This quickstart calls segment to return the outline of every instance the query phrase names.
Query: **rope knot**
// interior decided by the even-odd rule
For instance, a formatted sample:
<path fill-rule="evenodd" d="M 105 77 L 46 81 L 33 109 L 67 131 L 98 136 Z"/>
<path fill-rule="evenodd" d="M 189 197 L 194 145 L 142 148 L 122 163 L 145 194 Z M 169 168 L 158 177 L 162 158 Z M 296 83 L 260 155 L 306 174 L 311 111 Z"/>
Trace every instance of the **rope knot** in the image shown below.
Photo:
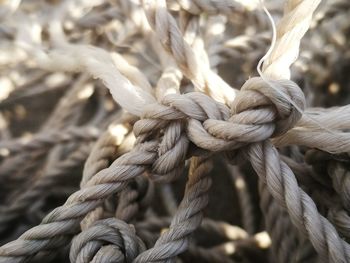
<path fill-rule="evenodd" d="M 299 120 L 305 107 L 305 98 L 303 92 L 296 83 L 290 80 L 283 79 L 281 80 L 270 80 L 266 81 L 260 77 L 255 77 L 246 81 L 233 103 L 231 109 L 234 116 L 244 112 L 248 112 L 256 115 L 258 121 L 268 123 L 274 123 L 274 129 L 271 137 L 282 135 L 292 128 Z M 267 110 L 270 112 L 263 112 Z"/>
<path fill-rule="evenodd" d="M 145 110 L 141 120 L 137 121 L 134 126 L 134 132 L 138 139 L 138 142 L 143 142 L 157 137 L 159 141 L 158 148 L 158 155 L 150 170 L 149 175 L 153 180 L 169 182 L 177 178 L 181 175 L 185 164 L 186 156 L 189 145 L 189 141 L 186 129 L 186 122 L 190 119 L 199 123 L 209 118 L 216 119 L 222 119 L 229 116 L 229 110 L 219 104 L 209 97 L 203 94 L 195 92 L 184 94 L 171 94 L 164 96 L 161 102 L 149 105 Z"/>
<path fill-rule="evenodd" d="M 268 83 L 261 78 L 256 77 L 248 80 L 237 95 L 231 106 L 231 117 L 213 118 L 208 115 L 208 119 L 202 121 L 190 119 L 188 122 L 188 135 L 191 141 L 195 143 L 198 147 L 211 151 L 232 151 L 243 147 L 251 143 L 264 141 L 274 136 L 278 136 L 286 132 L 295 125 L 301 116 L 301 112 L 305 106 L 305 99 L 301 90 L 294 82 L 287 80 L 269 81 Z"/>
<path fill-rule="evenodd" d="M 145 246 L 139 237 L 137 237 L 134 228 L 120 220 L 112 218 L 96 221 L 91 227 L 85 230 L 75 237 L 73 240 L 70 252 L 70 258 L 71 262 L 83 263 L 94 262 L 98 263 L 107 262 L 129 263 L 133 261 L 141 252 L 145 250 Z"/>

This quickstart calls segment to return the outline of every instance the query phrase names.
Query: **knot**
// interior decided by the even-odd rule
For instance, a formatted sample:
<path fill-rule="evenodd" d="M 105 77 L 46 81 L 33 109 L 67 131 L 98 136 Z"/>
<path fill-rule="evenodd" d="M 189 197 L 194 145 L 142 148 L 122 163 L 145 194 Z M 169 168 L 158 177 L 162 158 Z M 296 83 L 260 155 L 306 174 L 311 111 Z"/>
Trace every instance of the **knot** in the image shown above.
<path fill-rule="evenodd" d="M 265 116 L 266 123 L 273 122 L 275 126 L 271 137 L 282 135 L 292 128 L 298 122 L 302 115 L 301 110 L 303 111 L 305 107 L 305 98 L 303 92 L 296 83 L 290 80 L 283 79 L 281 80 L 270 80 L 267 82 L 260 77 L 255 77 L 246 81 L 233 103 L 231 109 L 233 114 L 238 114 L 244 112 L 256 111 L 257 119 L 263 116 L 265 108 L 271 111 L 270 114 L 275 116 L 272 120 Z M 253 119 L 250 123 L 254 123 Z M 257 114 L 260 112 L 261 110 L 261 114 Z"/>
<path fill-rule="evenodd" d="M 133 261 L 141 252 L 145 250 L 145 246 L 141 240 L 141 239 L 136 236 L 135 229 L 131 226 L 121 221 L 114 218 L 110 218 L 95 222 L 91 227 L 82 232 L 73 239 L 70 254 L 70 262 L 85 263 L 91 262 L 100 263 L 105 262 L 128 263 Z"/>
<path fill-rule="evenodd" d="M 188 119 L 188 135 L 191 141 L 195 143 L 198 147 L 211 151 L 231 151 L 242 147 L 248 144 L 263 141 L 273 136 L 277 136 L 282 134 L 289 130 L 301 118 L 301 112 L 293 106 L 295 105 L 302 110 L 305 108 L 305 101 L 303 93 L 300 89 L 294 82 L 287 80 L 270 81 L 270 83 L 266 83 L 262 78 L 252 78 L 245 83 L 232 104 L 231 111 L 231 117 L 222 119 L 216 118 L 210 118 L 201 122 L 193 119 Z M 268 84 L 272 84 L 275 88 L 272 87 Z"/>
<path fill-rule="evenodd" d="M 153 180 L 169 182 L 179 177 L 182 173 L 186 158 L 187 152 L 189 145 L 189 140 L 186 133 L 186 122 L 189 118 L 201 121 L 203 121 L 209 118 L 222 119 L 223 115 L 228 116 L 229 112 L 227 108 L 221 107 L 211 98 L 203 94 L 197 92 L 194 92 L 181 95 L 177 94 L 165 95 L 161 102 L 149 105 L 145 110 L 141 120 L 135 123 L 134 128 L 134 133 L 138 138 L 138 142 L 142 142 L 156 138 L 159 140 L 158 151 L 158 156 L 149 171 L 149 175 Z"/>
<path fill-rule="evenodd" d="M 271 137 L 280 135 L 286 132 L 295 125 L 302 115 L 301 111 L 305 106 L 305 99 L 301 90 L 294 82 L 287 80 L 281 80 L 265 82 L 262 78 L 257 77 L 248 80 L 243 86 L 232 105 L 230 117 L 230 109 L 226 106 L 201 93 L 195 92 L 180 95 L 174 94 L 165 96 L 160 104 L 156 103 L 149 106 L 145 111 L 142 119 L 135 124 L 134 129 L 135 134 L 141 142 L 159 137 L 158 156 L 150 171 L 151 176 L 169 181 L 180 175 L 183 167 L 190 141 L 198 147 L 212 152 L 236 150 L 248 144 L 263 141 Z"/>

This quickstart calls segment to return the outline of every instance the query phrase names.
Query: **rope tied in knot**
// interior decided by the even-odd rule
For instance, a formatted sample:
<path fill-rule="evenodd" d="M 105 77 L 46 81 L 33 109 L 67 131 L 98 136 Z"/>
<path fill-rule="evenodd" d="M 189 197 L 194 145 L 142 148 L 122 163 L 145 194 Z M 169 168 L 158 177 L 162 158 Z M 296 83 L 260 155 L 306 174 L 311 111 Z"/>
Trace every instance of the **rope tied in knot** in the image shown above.
<path fill-rule="evenodd" d="M 293 127 L 298 122 L 302 115 L 300 111 L 305 109 L 305 103 L 306 105 L 304 94 L 297 84 L 290 80 L 285 79 L 277 80 L 269 80 L 267 83 L 262 77 L 255 77 L 246 81 L 242 87 L 231 107 L 233 114 L 238 114 L 244 111 L 256 110 L 261 111 L 266 108 L 271 110 L 271 105 L 274 116 L 273 124 L 275 124 L 274 131 L 272 135 L 274 137 L 284 134 Z M 267 117 L 266 120 L 268 122 Z"/>
<path fill-rule="evenodd" d="M 301 117 L 300 109 L 303 110 L 305 106 L 305 99 L 303 94 L 299 87 L 293 82 L 289 80 L 281 80 L 265 82 L 262 78 L 257 77 L 248 80 L 243 86 L 231 106 L 231 115 L 227 120 L 213 119 L 208 119 L 201 123 L 197 121 L 190 120 L 188 125 L 190 139 L 198 146 L 207 150 L 214 151 L 222 151 L 238 149 L 248 144 L 263 141 L 271 137 L 281 135 L 294 126 Z"/>
<path fill-rule="evenodd" d="M 154 180 L 170 181 L 178 177 L 181 173 L 186 157 L 189 141 L 193 142 L 197 147 L 213 152 L 231 151 L 242 147 L 248 144 L 263 141 L 273 136 L 280 136 L 294 126 L 301 116 L 301 112 L 305 107 L 305 101 L 304 94 L 296 84 L 289 80 L 265 81 L 259 77 L 248 79 L 232 104 L 231 110 L 226 106 L 201 93 L 195 92 L 184 94 L 173 94 L 164 96 L 161 102 L 150 105 L 145 110 L 141 120 L 134 125 L 134 133 L 138 138 L 138 142 L 143 142 L 157 137 L 159 139 L 158 156 L 151 168 L 149 173 Z"/>
<path fill-rule="evenodd" d="M 100 263 L 109 262 L 129 263 L 133 261 L 141 252 L 145 250 L 145 246 L 141 239 L 137 237 L 134 228 L 120 220 L 113 218 L 106 219 L 97 221 L 89 228 L 85 230 L 73 239 L 72 246 L 70 252 L 70 258 L 71 262 L 83 263 L 92 262 Z"/>
<path fill-rule="evenodd" d="M 134 132 L 138 139 L 138 143 L 152 140 L 156 137 L 159 142 L 157 150 L 158 156 L 150 168 L 149 176 L 158 181 L 171 181 L 179 177 L 182 173 L 186 158 L 187 152 L 189 145 L 189 141 L 186 129 L 187 120 L 192 118 L 198 120 L 203 121 L 209 118 L 216 118 L 223 119 L 224 114 L 228 116 L 229 112 L 227 108 L 222 104 L 218 107 L 218 103 L 206 95 L 196 92 L 193 92 L 182 95 L 178 94 L 165 95 L 161 103 L 150 104 L 145 110 L 141 120 L 135 123 L 134 128 Z"/>

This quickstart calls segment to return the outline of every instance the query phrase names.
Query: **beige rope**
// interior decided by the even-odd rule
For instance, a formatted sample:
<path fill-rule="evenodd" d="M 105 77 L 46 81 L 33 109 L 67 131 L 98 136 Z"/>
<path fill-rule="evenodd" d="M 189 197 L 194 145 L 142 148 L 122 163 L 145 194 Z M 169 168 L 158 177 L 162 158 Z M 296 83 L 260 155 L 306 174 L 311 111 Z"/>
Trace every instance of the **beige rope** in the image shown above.
<path fill-rule="evenodd" d="M 69 72 L 86 71 L 93 76 L 100 78 L 110 90 L 114 98 L 125 110 L 142 117 L 134 126 L 134 132 L 137 138 L 134 148 L 114 161 L 114 148 L 109 135 L 102 135 L 87 161 L 80 190 L 70 196 L 65 203 L 48 214 L 40 225 L 28 230 L 16 240 L 6 244 L 0 248 L 0 262 L 23 262 L 44 251 L 55 250 L 66 245 L 73 235 L 78 234 L 74 239 L 70 255 L 71 260 L 80 262 L 109 260 L 116 261 L 174 261 L 174 257 L 189 247 L 189 236 L 200 224 L 202 210 L 207 202 L 207 193 L 210 183 L 204 173 L 209 169 L 205 162 L 209 154 L 222 152 L 229 159 L 238 155 L 249 160 L 259 177 L 260 184 L 273 200 L 275 207 L 265 202 L 266 209 L 280 209 L 297 230 L 309 240 L 319 255 L 329 262 L 350 262 L 350 246 L 316 206 L 321 199 L 309 195 L 271 142 L 270 137 L 276 145 L 298 144 L 337 153 L 348 150 L 348 136 L 344 130 L 350 128 L 347 118 L 341 116 L 342 124 L 333 120 L 324 126 L 332 131 L 326 133 L 306 118 L 313 112 L 302 115 L 305 107 L 305 98 L 298 86 L 290 79 L 290 67 L 298 56 L 300 41 L 310 25 L 312 14 L 320 2 L 308 0 L 288 0 L 283 17 L 277 28 L 277 41 L 265 60 L 262 77 L 254 77 L 246 81 L 239 92 L 231 88 L 211 69 L 201 33 L 196 36 L 201 24 L 200 18 L 185 15 L 179 20 L 184 26 L 182 33 L 174 17 L 163 0 L 145 0 L 143 4 L 149 23 L 168 54 L 157 53 L 158 45 L 154 48 L 162 65 L 161 71 L 150 80 L 139 70 L 127 63 L 124 57 L 106 51 L 102 48 L 66 43 L 61 25 L 57 25 L 55 19 L 64 17 L 72 5 L 68 0 L 61 5 L 49 26 L 51 44 L 56 47 L 51 51 L 45 53 L 41 46 L 25 42 L 21 31 L 16 37 L 19 43 L 28 54 L 33 54 L 40 66 L 53 70 L 64 70 Z M 183 173 L 185 161 L 193 155 L 201 155 L 193 159 L 190 177 L 183 201 L 168 230 L 164 231 L 154 248 L 144 252 L 144 247 L 133 228 L 116 219 L 99 220 L 104 216 L 102 206 L 110 197 L 128 189 L 129 183 L 139 176 L 146 176 L 156 181 L 173 181 Z M 140 10 L 124 3 L 121 14 L 135 32 L 141 31 L 144 38 L 146 30 L 132 14 L 122 14 L 128 10 Z M 346 107 L 325 112 L 317 111 L 316 120 L 330 120 L 340 112 L 348 112 Z M 192 82 L 198 92 L 180 94 L 181 82 Z M 220 257 L 223 251 L 237 243 L 230 242 L 227 247 L 221 246 L 215 249 L 213 259 L 225 261 L 228 257 Z M 278 257 L 285 259 L 290 240 L 281 243 L 283 255 Z M 341 213 L 335 209 L 330 212 L 329 218 L 335 223 Z M 339 182 L 335 181 L 336 195 L 343 194 Z M 214 13 L 223 8 L 210 2 L 207 11 L 214 5 Z M 119 131 L 118 135 L 123 140 L 128 131 Z M 272 237 L 279 241 L 283 229 Z M 159 76 L 155 93 L 151 87 Z M 277 218 L 275 214 L 269 219 L 268 226 Z M 120 34 L 121 43 L 130 37 Z M 86 7 L 91 8 L 94 4 L 85 3 Z M 120 202 L 120 209 L 125 209 L 124 204 Z M 12 143 L 13 149 L 21 149 Z M 71 117 L 65 113 L 63 119 Z M 135 196 L 131 196 L 129 202 L 133 201 Z M 222 2 L 224 7 L 231 4 Z M 344 147 L 339 143 L 345 140 Z M 79 235 L 80 225 L 83 230 Z"/>
<path fill-rule="evenodd" d="M 321 1 L 319 0 L 288 0 L 286 3 L 283 17 L 277 26 L 277 37 L 275 45 L 272 50 L 272 51 L 266 59 L 263 68 L 264 73 L 268 78 L 279 79 L 281 78 L 290 79 L 290 66 L 294 63 L 298 56 L 299 52 L 300 41 L 310 26 L 311 20 L 313 13 Z"/>
<path fill-rule="evenodd" d="M 165 49 L 170 53 L 185 76 L 191 80 L 196 88 L 201 91 L 207 93 L 215 99 L 221 102 L 231 102 L 234 98 L 235 94 L 234 90 L 217 75 L 207 68 L 203 68 L 197 55 L 183 38 L 180 30 L 177 25 L 175 20 L 167 10 L 165 1 L 161 0 L 147 0 L 142 2 L 147 15 L 148 21 L 160 40 Z"/>

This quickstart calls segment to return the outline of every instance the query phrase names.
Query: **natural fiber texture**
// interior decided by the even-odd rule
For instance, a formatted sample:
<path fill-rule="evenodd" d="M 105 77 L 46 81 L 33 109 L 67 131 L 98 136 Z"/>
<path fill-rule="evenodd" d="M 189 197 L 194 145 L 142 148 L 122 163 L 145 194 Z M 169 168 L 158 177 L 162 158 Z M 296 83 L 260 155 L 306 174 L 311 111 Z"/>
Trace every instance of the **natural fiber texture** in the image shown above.
<path fill-rule="evenodd" d="M 321 1 L 319 0 L 311 0 L 307 1 L 299 0 L 291 0 L 286 3 L 283 17 L 277 27 L 277 37 L 275 45 L 270 55 L 266 59 L 264 65 L 264 71 L 266 75 L 272 78 L 283 78 L 290 79 L 290 72 L 289 68 L 293 62 L 298 58 L 300 41 L 310 26 L 313 13 Z"/>
<path fill-rule="evenodd" d="M 283 6 L 277 1 L 204 1 L 200 0 L 30 1 L 3 1 L 0 6 L 0 70 L 4 73 L 0 80 L 0 203 L 0 262 L 312 262 L 350 262 L 350 191 L 349 162 L 350 142 L 349 99 L 345 91 L 349 81 L 346 74 L 350 64 L 348 48 L 350 23 L 347 18 L 350 6 L 342 0 L 321 5 L 319 0 L 287 0 Z"/>
<path fill-rule="evenodd" d="M 89 229 L 84 231 L 75 238 L 72 245 L 70 255 L 70 260 L 73 262 L 89 262 L 93 261 L 100 262 L 130 262 L 141 252 L 145 249 L 145 247 L 141 240 L 135 235 L 135 230 L 124 222 L 116 219 L 105 219 L 107 220 L 96 221 Z M 103 245 L 106 241 L 108 245 Z"/>
<path fill-rule="evenodd" d="M 174 261 L 174 257 L 183 252 L 188 246 L 189 237 L 200 225 L 202 218 L 202 211 L 208 203 L 208 191 L 212 181 L 207 176 L 207 174 L 210 170 L 210 164 L 206 159 L 196 158 L 191 160 L 191 165 L 189 173 L 189 178 L 186 187 L 184 198 L 173 218 L 168 230 L 162 233 L 152 249 L 150 249 L 144 252 L 136 258 L 135 262 L 141 262 Z M 192 209 L 195 203 L 196 209 Z"/>

